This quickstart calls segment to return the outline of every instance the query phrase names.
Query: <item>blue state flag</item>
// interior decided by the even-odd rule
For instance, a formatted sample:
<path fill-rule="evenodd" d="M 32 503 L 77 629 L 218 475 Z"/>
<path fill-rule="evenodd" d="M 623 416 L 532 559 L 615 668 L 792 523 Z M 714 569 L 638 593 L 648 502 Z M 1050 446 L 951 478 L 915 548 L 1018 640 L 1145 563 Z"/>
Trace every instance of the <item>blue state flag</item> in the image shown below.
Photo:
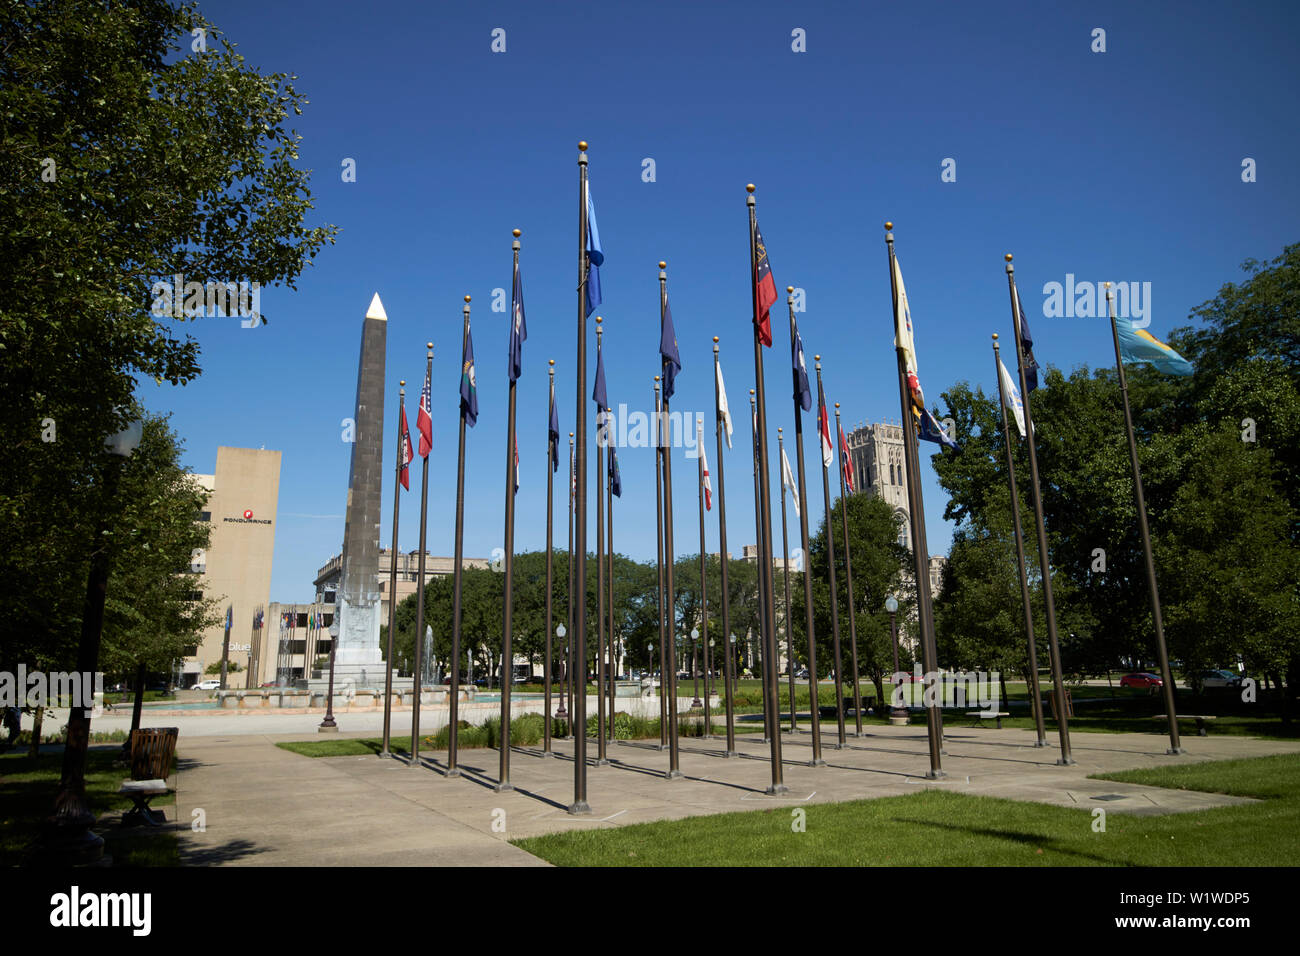
<path fill-rule="evenodd" d="M 665 299 L 664 315 L 661 331 L 660 353 L 662 358 L 663 398 L 668 401 L 674 393 L 676 375 L 681 369 L 681 363 L 670 306 Z"/>
<path fill-rule="evenodd" d="M 586 314 L 588 318 L 602 301 L 599 267 L 603 264 L 604 258 L 594 208 L 588 182 L 585 202 L 587 227 L 586 232 L 586 251 L 589 265 L 586 280 Z"/>
<path fill-rule="evenodd" d="M 550 407 L 548 433 L 549 454 L 554 472 L 558 471 L 558 451 L 560 436 L 560 431 L 557 407 L 552 387 L 552 393 L 550 397 Z"/>
<path fill-rule="evenodd" d="M 1027 392 L 1031 392 L 1038 387 L 1038 371 L 1039 367 L 1033 354 L 1033 340 L 1017 290 L 1016 294 L 1022 351 L 1022 364 Z"/>
<path fill-rule="evenodd" d="M 1184 376 L 1193 374 L 1194 366 L 1168 345 L 1157 339 L 1144 329 L 1136 329 L 1127 318 L 1114 318 L 1119 337 L 1120 349 L 1123 361 L 1132 364 L 1150 363 L 1160 371 L 1170 374 Z"/>
<path fill-rule="evenodd" d="M 812 399 L 802 340 L 796 324 L 794 341 L 792 348 L 792 361 L 795 390 L 794 394 L 800 405 L 806 411 L 810 411 L 812 406 Z"/>
<path fill-rule="evenodd" d="M 616 451 L 614 446 L 610 445 L 609 449 L 608 472 L 608 478 L 610 485 L 610 490 L 613 495 L 621 498 L 621 476 L 617 460 Z"/>
<path fill-rule="evenodd" d="M 522 344 L 527 336 L 521 277 L 517 261 L 514 268 L 510 337 L 509 342 L 509 376 L 512 383 L 520 377 L 522 369 Z"/>
<path fill-rule="evenodd" d="M 472 427 L 476 424 L 478 409 L 476 377 L 472 339 L 472 331 L 467 329 L 465 337 L 460 388 L 460 405 L 467 424 Z"/>
<path fill-rule="evenodd" d="M 959 446 L 953 438 L 949 437 L 942 427 L 936 420 L 931 412 L 913 407 L 913 414 L 917 421 L 917 433 L 918 439 L 937 443 L 955 450 L 959 450 Z"/>

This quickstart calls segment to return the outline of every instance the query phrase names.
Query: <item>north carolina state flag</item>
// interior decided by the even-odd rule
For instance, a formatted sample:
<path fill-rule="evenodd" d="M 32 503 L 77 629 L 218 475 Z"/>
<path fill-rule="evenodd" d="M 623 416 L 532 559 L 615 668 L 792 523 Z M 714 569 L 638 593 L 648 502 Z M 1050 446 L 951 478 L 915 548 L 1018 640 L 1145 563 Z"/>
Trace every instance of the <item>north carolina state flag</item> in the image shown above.
<path fill-rule="evenodd" d="M 409 491 L 409 465 L 414 456 L 409 433 L 407 416 L 403 405 L 401 412 L 400 436 L 401 440 L 401 465 L 400 480 L 404 488 Z"/>
<path fill-rule="evenodd" d="M 772 339 L 769 310 L 771 305 L 777 301 L 777 292 L 763 238 L 761 232 L 755 223 L 755 242 L 756 262 L 754 279 L 756 288 L 756 305 L 757 311 L 754 321 L 757 327 L 760 341 L 764 346 L 771 347 Z"/>

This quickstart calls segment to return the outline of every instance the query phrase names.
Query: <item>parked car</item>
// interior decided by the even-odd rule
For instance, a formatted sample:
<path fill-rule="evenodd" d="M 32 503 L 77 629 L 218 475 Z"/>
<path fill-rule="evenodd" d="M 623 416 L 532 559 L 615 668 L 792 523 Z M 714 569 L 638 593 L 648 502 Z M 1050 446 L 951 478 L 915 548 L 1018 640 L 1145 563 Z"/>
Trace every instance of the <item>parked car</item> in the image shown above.
<path fill-rule="evenodd" d="M 1128 674 L 1121 678 L 1120 687 L 1126 687 L 1154 689 L 1163 687 L 1163 682 L 1161 676 L 1145 672 Z"/>
<path fill-rule="evenodd" d="M 193 689 L 205 691 L 215 690 L 220 688 L 220 679 L 206 679 L 194 685 Z"/>
<path fill-rule="evenodd" d="M 1242 681 L 1241 677 L 1229 670 L 1222 669 L 1198 672 L 1194 675 L 1187 678 L 1185 682 L 1188 687 L 1194 687 L 1198 681 L 1203 689 L 1222 689 L 1239 687 Z"/>

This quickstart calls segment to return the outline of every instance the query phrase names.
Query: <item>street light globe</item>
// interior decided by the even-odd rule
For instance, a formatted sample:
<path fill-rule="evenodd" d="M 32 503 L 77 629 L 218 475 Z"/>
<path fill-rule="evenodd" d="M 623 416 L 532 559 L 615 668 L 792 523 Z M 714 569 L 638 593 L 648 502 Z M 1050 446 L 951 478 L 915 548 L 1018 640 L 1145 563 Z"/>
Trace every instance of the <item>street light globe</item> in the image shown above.
<path fill-rule="evenodd" d="M 885 609 L 892 614 L 896 612 L 898 608 L 898 603 L 896 598 L 892 595 L 887 597 L 885 604 Z"/>
<path fill-rule="evenodd" d="M 693 628 L 690 633 L 690 635 L 692 640 L 697 640 L 699 636 L 699 632 L 697 628 Z"/>
<path fill-rule="evenodd" d="M 143 422 L 139 419 L 133 419 L 121 430 L 109 436 L 105 442 L 105 447 L 113 454 L 124 458 L 130 457 L 139 445 L 142 439 Z"/>
<path fill-rule="evenodd" d="M 566 637 L 567 631 L 564 624 L 559 624 L 556 628 L 556 633 L 557 637 L 562 638 Z"/>
<path fill-rule="evenodd" d="M 736 642 L 736 636 L 733 631 L 730 635 L 730 643 L 734 645 Z"/>

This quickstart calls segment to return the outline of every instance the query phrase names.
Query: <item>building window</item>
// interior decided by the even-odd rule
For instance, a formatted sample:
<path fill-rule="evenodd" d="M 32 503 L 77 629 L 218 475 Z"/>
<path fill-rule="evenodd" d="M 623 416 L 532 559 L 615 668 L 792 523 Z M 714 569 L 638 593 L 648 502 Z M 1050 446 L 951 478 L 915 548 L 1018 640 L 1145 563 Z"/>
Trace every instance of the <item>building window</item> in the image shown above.
<path fill-rule="evenodd" d="M 200 590 L 193 590 L 188 593 L 187 600 L 194 601 L 200 601 L 203 597 L 203 592 Z"/>
<path fill-rule="evenodd" d="M 335 596 L 336 592 L 332 591 L 326 591 L 324 594 L 323 603 L 328 604 L 335 604 Z"/>
<path fill-rule="evenodd" d="M 323 617 L 323 623 L 324 627 L 328 629 L 333 624 L 334 614 L 325 614 Z"/>
<path fill-rule="evenodd" d="M 200 511 L 199 515 L 198 520 L 202 522 L 210 522 L 211 518 L 211 511 Z"/>
<path fill-rule="evenodd" d="M 297 621 L 296 626 L 299 628 L 306 628 L 308 625 L 308 613 L 299 613 L 297 616 Z"/>

